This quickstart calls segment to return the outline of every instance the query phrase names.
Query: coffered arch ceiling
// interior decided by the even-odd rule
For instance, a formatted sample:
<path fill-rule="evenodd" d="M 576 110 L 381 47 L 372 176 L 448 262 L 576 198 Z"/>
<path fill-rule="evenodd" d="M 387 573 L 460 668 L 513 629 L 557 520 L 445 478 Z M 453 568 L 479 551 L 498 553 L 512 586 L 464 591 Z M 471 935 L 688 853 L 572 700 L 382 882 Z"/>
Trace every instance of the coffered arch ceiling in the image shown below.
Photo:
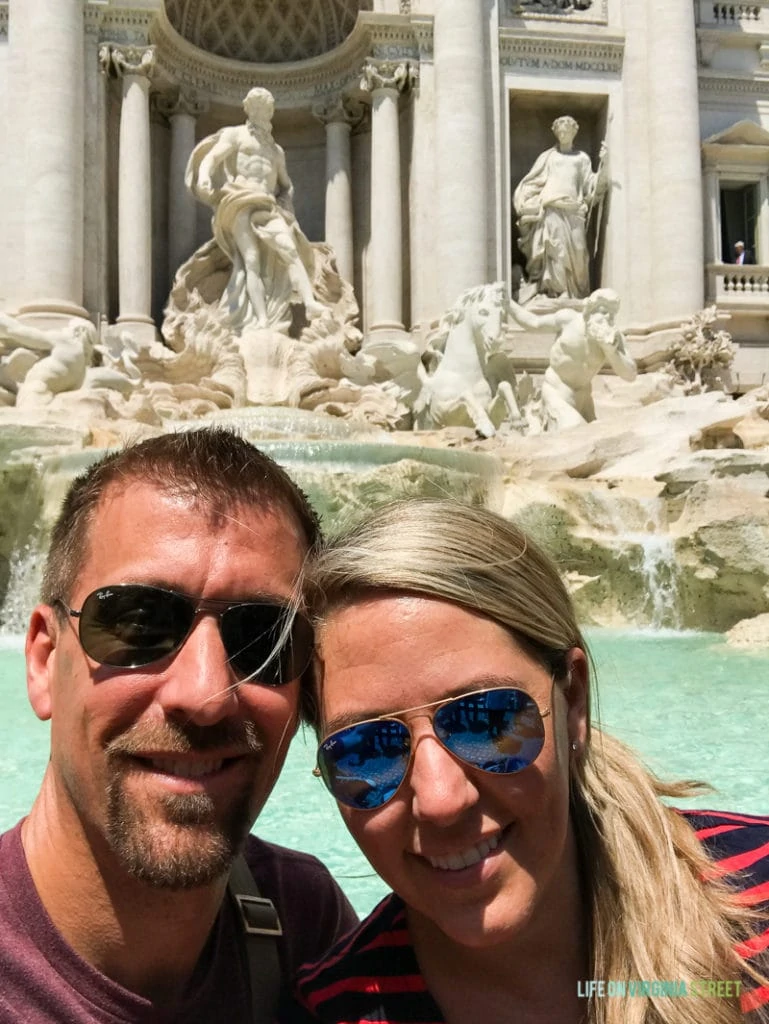
<path fill-rule="evenodd" d="M 372 10 L 372 0 L 165 0 L 165 9 L 169 22 L 181 36 L 199 48 L 222 57 L 256 63 L 277 63 L 303 60 L 321 55 L 339 45 L 353 29 L 359 10 Z"/>

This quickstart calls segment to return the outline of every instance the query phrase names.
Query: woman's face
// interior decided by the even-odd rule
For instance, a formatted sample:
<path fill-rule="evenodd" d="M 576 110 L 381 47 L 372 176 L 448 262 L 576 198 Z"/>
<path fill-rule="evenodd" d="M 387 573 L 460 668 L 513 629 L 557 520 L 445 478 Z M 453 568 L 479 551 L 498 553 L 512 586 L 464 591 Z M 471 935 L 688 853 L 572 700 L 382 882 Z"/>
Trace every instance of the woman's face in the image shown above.
<path fill-rule="evenodd" d="M 576 649 L 570 654 L 572 682 L 566 695 L 554 685 L 547 670 L 527 656 L 503 628 L 485 617 L 438 599 L 391 595 L 374 597 L 331 613 L 319 634 L 319 653 L 322 665 L 323 736 L 345 725 L 484 688 L 509 685 L 527 691 L 546 715 L 544 748 L 533 764 L 517 774 L 502 776 L 481 772 L 453 758 L 434 736 L 429 715 L 405 715 L 411 729 L 413 753 L 409 773 L 393 799 L 379 809 L 364 811 L 339 806 L 348 828 L 377 872 L 409 904 L 412 925 L 436 926 L 449 939 L 464 946 L 483 947 L 536 934 L 542 928 L 546 932 L 579 897 L 575 846 L 569 822 L 569 764 L 572 740 L 584 744 L 586 675 L 585 655 Z"/>

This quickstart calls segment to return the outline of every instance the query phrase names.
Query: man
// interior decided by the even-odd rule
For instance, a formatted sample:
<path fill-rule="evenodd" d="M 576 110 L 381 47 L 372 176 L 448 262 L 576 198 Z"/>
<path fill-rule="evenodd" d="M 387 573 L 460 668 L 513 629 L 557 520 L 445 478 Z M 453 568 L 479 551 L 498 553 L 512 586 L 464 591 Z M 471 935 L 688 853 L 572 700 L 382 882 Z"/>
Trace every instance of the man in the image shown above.
<path fill-rule="evenodd" d="M 321 314 L 325 307 L 315 300 L 311 279 L 314 261 L 311 245 L 300 230 L 293 211 L 293 186 L 287 172 L 284 152 L 272 137 L 273 97 L 268 90 L 258 87 L 249 91 L 242 104 L 248 120 L 245 125 L 226 127 L 199 143 L 193 152 L 186 171 L 186 183 L 196 197 L 214 209 L 213 224 L 214 238 L 233 264 L 226 295 L 231 326 L 241 329 L 252 322 L 258 327 L 276 326 L 285 319 L 291 303 L 303 303 L 308 320 Z"/>
<path fill-rule="evenodd" d="M 558 144 L 541 154 L 515 190 L 513 200 L 520 232 L 519 247 L 526 258 L 526 271 L 530 293 L 553 297 L 583 298 L 589 293 L 589 252 L 587 238 L 588 219 L 593 206 L 607 188 L 605 165 L 606 146 L 602 143 L 598 170 L 593 172 L 590 158 L 586 153 L 574 149 L 573 145 L 579 126 L 574 117 L 564 116 L 556 119 L 551 126 Z"/>
<path fill-rule="evenodd" d="M 316 859 L 259 841 L 248 834 L 276 780 L 296 725 L 302 675 L 311 657 L 311 629 L 291 605 L 303 559 L 317 539 L 317 522 L 301 493 L 279 467 L 250 444 L 223 430 L 199 430 L 153 438 L 104 459 L 72 484 L 53 532 L 39 605 L 32 612 L 26 645 L 29 700 L 39 719 L 50 720 L 50 761 L 30 815 L 0 840 L 0 1021 L 33 1024 L 113 1022 L 244 1022 L 253 1020 L 241 902 L 227 895 L 228 874 L 242 849 L 262 897 L 274 900 L 282 925 L 277 947 L 285 979 L 299 963 L 322 952 L 356 920 L 345 898 Z"/>
<path fill-rule="evenodd" d="M 743 241 L 737 241 L 734 246 L 735 257 L 734 262 L 737 265 L 754 264 L 754 260 L 752 254 L 747 250 Z"/>
<path fill-rule="evenodd" d="M 524 309 L 514 301 L 510 302 L 511 315 L 523 326 L 532 330 L 556 330 L 556 336 L 550 351 L 549 365 L 545 372 L 542 387 L 542 402 L 546 429 L 562 429 L 593 421 L 596 417 L 591 387 L 593 378 L 607 363 L 616 374 L 626 381 L 634 380 L 637 373 L 636 363 L 627 352 L 623 335 L 614 325 L 620 299 L 611 289 L 598 289 L 588 297 L 581 312 L 568 307 L 550 315 L 536 315 Z"/>

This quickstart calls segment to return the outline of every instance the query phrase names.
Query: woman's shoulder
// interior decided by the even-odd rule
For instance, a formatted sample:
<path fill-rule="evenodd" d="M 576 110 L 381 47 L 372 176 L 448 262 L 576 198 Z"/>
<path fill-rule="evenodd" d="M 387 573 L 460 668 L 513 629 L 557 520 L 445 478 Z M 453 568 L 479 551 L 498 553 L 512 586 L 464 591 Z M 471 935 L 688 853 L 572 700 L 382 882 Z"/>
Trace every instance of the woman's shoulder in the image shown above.
<path fill-rule="evenodd" d="M 333 946 L 325 957 L 315 963 L 302 965 L 296 977 L 295 997 L 299 1005 L 312 1014 L 312 1019 L 325 1021 L 372 1020 L 395 1020 L 434 1021 L 443 1019 L 426 987 L 411 943 L 404 904 L 398 896 L 391 894 L 383 900 L 357 928 Z"/>
<path fill-rule="evenodd" d="M 388 950 L 400 950 L 410 945 L 404 904 L 399 897 L 392 893 L 381 901 L 361 923 L 332 946 L 323 958 L 303 965 L 297 975 L 300 990 L 321 987 L 328 983 L 331 976 L 350 975 L 361 969 L 372 951 L 376 950 L 376 959 L 386 958 Z"/>
<path fill-rule="evenodd" d="M 714 810 L 688 810 L 679 812 L 688 822 L 718 868 L 718 875 L 738 874 L 741 881 L 740 888 L 744 890 L 751 889 L 757 903 L 769 902 L 769 816 L 747 814 Z"/>

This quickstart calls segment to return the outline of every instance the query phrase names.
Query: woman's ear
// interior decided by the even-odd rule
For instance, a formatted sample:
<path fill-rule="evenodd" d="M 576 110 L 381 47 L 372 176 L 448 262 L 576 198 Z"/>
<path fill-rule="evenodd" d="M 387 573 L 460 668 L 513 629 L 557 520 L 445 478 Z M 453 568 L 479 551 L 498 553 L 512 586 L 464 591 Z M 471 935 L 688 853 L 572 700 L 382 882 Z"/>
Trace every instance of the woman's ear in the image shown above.
<path fill-rule="evenodd" d="M 51 689 L 52 658 L 56 648 L 59 630 L 59 626 L 54 609 L 47 605 L 38 605 L 32 612 L 25 642 L 28 699 L 37 717 L 43 721 L 51 719 L 52 708 Z"/>
<path fill-rule="evenodd" d="M 581 648 L 575 647 L 567 653 L 567 685 L 564 694 L 567 704 L 567 719 L 569 742 L 578 751 L 583 749 L 586 741 L 588 724 L 589 664 L 585 653 Z"/>

